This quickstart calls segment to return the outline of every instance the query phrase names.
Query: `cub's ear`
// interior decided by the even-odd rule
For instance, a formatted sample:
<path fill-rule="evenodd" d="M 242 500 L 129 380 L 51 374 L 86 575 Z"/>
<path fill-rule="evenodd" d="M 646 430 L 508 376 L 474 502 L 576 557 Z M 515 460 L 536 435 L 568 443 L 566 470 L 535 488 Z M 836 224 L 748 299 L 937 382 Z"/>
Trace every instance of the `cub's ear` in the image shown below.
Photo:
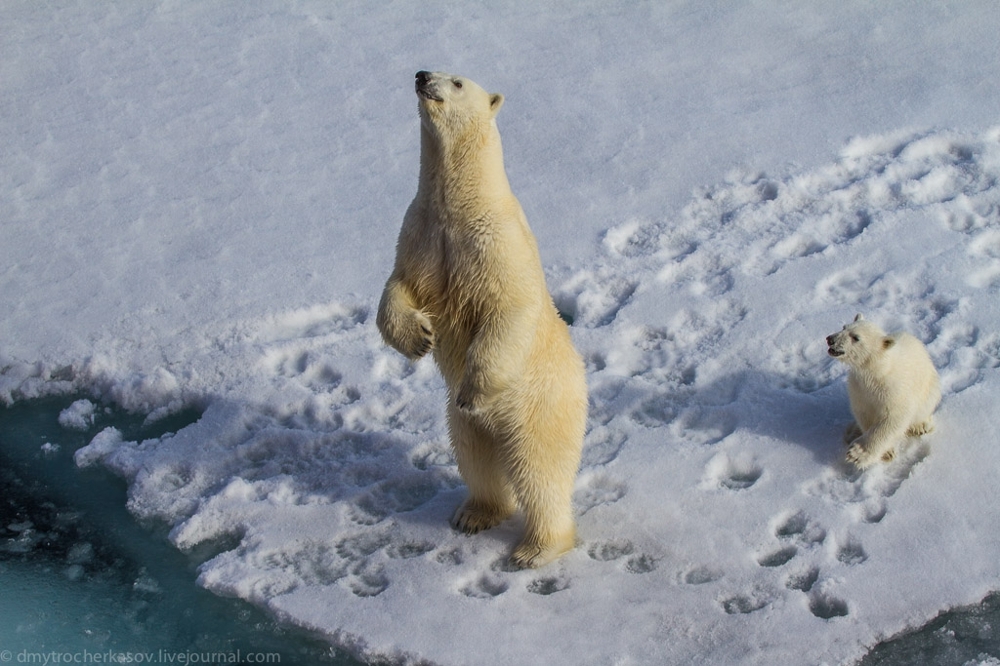
<path fill-rule="evenodd" d="M 490 107 L 493 117 L 497 114 L 503 104 L 504 100 L 504 95 L 497 93 L 495 93 L 490 96 Z"/>
<path fill-rule="evenodd" d="M 885 337 L 882 342 L 882 346 L 884 350 L 891 348 L 895 344 L 896 340 L 895 338 L 890 336 L 891 337 Z"/>
<path fill-rule="evenodd" d="M 859 313 L 855 315 L 854 322 L 857 322 L 865 320 L 864 319 L 863 315 Z"/>

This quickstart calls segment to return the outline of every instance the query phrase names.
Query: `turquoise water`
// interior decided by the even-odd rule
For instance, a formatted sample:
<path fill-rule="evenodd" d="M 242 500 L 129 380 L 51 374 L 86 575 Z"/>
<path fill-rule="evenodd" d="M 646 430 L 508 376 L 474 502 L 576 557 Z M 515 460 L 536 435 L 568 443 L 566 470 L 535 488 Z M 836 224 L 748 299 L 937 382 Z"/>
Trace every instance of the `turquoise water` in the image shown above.
<path fill-rule="evenodd" d="M 195 585 L 196 567 L 206 553 L 182 554 L 167 541 L 164 526 L 138 524 L 126 511 L 126 484 L 103 469 L 76 469 L 72 454 L 106 426 L 118 427 L 129 440 L 146 439 L 174 431 L 198 419 L 198 412 L 185 412 L 143 427 L 143 418 L 100 409 L 94 427 L 86 432 L 69 431 L 58 424 L 58 415 L 73 399 L 43 399 L 0 409 L 0 487 L 4 488 L 0 513 L 0 658 L 4 663 L 152 663 L 258 663 L 350 665 L 360 663 L 333 653 L 327 645 L 298 631 L 283 628 L 246 603 L 213 595 Z"/>
<path fill-rule="evenodd" d="M 106 426 L 115 426 L 127 440 L 141 440 L 176 431 L 200 417 L 196 411 L 184 412 L 145 426 L 142 417 L 100 408 L 93 427 L 85 433 L 60 427 L 57 415 L 74 401 L 70 398 L 53 398 L 22 403 L 0 410 L 0 539 L 0 662 L 13 663 L 91 662 L 134 663 L 257 663 L 355 665 L 361 663 L 335 652 L 319 640 L 275 623 L 244 602 L 216 597 L 195 585 L 196 567 L 209 553 L 181 553 L 166 540 L 165 526 L 139 524 L 126 512 L 126 484 L 103 469 L 76 469 L 72 454 Z M 1000 594 L 993 594 L 977 605 L 944 613 L 921 629 L 876 646 L 859 666 L 1000 664 Z"/>

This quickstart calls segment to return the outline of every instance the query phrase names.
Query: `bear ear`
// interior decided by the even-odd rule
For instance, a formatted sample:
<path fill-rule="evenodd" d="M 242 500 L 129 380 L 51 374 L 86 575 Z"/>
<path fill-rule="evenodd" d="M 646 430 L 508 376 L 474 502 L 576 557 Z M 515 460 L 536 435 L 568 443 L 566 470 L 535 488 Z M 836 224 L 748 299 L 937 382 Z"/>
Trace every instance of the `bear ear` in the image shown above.
<path fill-rule="evenodd" d="M 890 348 L 895 344 L 896 340 L 892 337 L 884 337 L 882 343 L 883 350 L 886 350 Z"/>
<path fill-rule="evenodd" d="M 865 320 L 864 319 L 863 315 L 859 313 L 855 315 L 854 322 L 857 322 Z"/>
<path fill-rule="evenodd" d="M 490 108 L 493 116 L 495 116 L 500 109 L 503 104 L 504 100 L 504 95 L 497 93 L 495 93 L 490 96 Z"/>

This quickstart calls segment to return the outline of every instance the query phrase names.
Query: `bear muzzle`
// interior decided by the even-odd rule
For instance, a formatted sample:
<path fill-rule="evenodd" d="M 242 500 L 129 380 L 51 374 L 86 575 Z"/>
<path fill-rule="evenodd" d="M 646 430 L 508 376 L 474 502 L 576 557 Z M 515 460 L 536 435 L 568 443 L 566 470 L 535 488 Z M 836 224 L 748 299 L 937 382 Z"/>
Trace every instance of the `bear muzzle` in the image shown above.
<path fill-rule="evenodd" d="M 829 335 L 831 336 L 827 336 L 826 341 L 828 345 L 828 354 L 833 357 L 838 357 L 844 355 L 845 352 L 843 350 L 836 346 L 836 339 L 834 335 Z"/>
<path fill-rule="evenodd" d="M 431 73 L 426 71 L 421 70 L 416 73 L 415 78 L 415 88 L 416 92 L 420 97 L 438 102 L 442 102 L 443 98 L 438 95 L 436 83 Z"/>

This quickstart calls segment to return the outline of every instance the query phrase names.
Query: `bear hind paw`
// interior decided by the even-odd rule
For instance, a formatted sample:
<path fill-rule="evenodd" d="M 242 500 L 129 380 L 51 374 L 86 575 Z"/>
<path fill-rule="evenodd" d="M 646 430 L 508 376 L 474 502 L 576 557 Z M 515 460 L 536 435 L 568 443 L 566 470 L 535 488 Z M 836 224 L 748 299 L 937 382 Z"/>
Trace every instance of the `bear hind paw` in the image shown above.
<path fill-rule="evenodd" d="M 532 568 L 538 568 L 551 562 L 572 549 L 575 545 L 575 534 L 573 530 L 569 534 L 551 540 L 547 542 L 542 542 L 526 537 L 516 546 L 510 558 L 510 563 L 514 566 L 521 569 Z"/>
<path fill-rule="evenodd" d="M 503 508 L 489 504 L 467 500 L 455 512 L 450 522 L 452 528 L 467 534 L 474 534 L 491 528 L 502 522 L 513 512 L 513 508 Z"/>

